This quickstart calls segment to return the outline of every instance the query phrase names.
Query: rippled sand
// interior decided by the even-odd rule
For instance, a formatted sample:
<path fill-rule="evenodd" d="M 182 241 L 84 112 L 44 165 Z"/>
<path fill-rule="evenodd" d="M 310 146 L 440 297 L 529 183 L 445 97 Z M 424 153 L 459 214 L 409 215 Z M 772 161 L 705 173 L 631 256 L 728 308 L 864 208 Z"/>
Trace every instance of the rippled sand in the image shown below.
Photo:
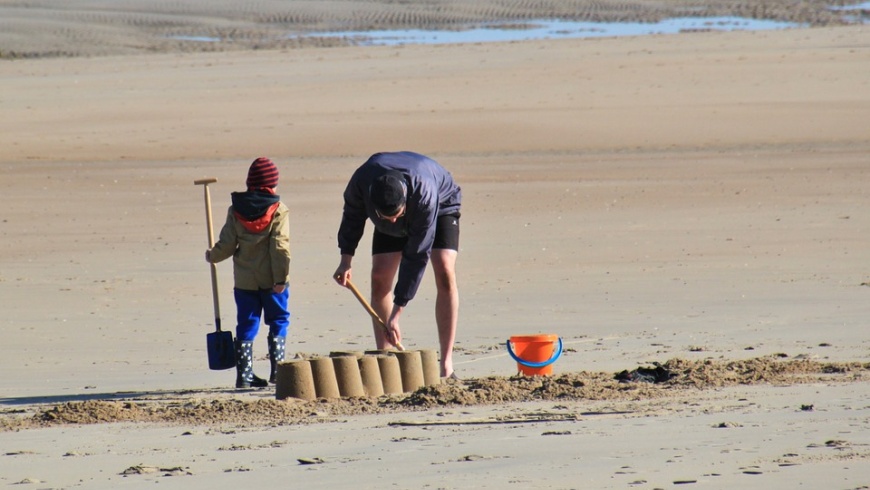
<path fill-rule="evenodd" d="M 0 58 L 115 55 L 141 53 L 271 49 L 310 46 L 325 47 L 347 45 L 353 41 L 343 38 L 304 37 L 306 33 L 318 31 L 362 31 L 376 29 L 465 29 L 486 23 L 517 22 L 538 19 L 613 22 L 656 22 L 667 18 L 693 16 L 730 16 L 801 23 L 810 26 L 840 25 L 846 23 L 844 17 L 829 9 L 831 2 L 814 0 L 797 5 L 789 0 L 740 1 L 718 0 L 691 2 L 668 0 L 659 2 L 610 0 L 591 2 L 584 0 L 553 1 L 535 0 L 457 2 L 441 1 L 411 2 L 364 1 L 328 2 L 278 1 L 241 2 L 230 0 L 166 2 L 143 0 L 69 0 L 61 2 L 0 3 Z"/>

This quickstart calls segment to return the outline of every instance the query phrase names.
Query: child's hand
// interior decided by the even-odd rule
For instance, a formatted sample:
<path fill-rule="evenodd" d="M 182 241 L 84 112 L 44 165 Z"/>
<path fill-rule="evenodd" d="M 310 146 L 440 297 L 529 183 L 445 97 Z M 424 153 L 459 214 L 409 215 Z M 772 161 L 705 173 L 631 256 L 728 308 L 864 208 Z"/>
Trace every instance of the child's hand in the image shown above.
<path fill-rule="evenodd" d="M 210 256 L 211 250 L 210 252 L 210 249 L 205 251 L 205 258 L 206 262 L 211 263 L 212 263 Z"/>

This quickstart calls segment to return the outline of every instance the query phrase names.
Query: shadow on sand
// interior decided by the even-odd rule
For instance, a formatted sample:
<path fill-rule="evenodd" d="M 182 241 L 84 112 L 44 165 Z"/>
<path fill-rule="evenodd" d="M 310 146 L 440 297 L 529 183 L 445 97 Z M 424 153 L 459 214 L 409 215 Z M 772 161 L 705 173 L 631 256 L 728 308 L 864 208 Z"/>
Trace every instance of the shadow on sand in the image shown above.
<path fill-rule="evenodd" d="M 0 397 L 0 406 L 21 406 L 45 404 L 61 404 L 70 402 L 99 401 L 140 400 L 158 399 L 164 401 L 175 399 L 187 399 L 198 396 L 235 395 L 235 394 L 261 391 L 270 396 L 275 396 L 271 390 L 261 389 L 251 389 L 241 390 L 233 388 L 201 388 L 197 389 L 167 390 L 137 391 L 122 391 L 110 393 L 84 393 L 64 395 L 54 395 L 23 397 Z"/>

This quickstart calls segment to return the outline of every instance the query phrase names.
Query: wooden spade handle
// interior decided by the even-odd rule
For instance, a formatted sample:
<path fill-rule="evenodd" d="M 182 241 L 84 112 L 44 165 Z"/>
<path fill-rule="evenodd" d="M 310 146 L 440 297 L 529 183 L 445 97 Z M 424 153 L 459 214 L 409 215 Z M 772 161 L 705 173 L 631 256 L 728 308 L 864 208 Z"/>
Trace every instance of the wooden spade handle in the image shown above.
<path fill-rule="evenodd" d="M 202 185 L 204 189 L 204 199 L 209 250 L 214 246 L 214 236 L 212 215 L 210 194 L 208 184 L 217 182 L 217 178 L 206 178 L 193 181 L 195 185 Z M 221 315 L 220 311 L 217 278 L 217 269 L 215 263 L 210 263 L 210 268 L 216 331 L 221 332 Z"/>
<path fill-rule="evenodd" d="M 346 281 L 347 286 L 353 293 L 356 298 L 363 306 L 375 322 L 382 327 L 387 334 L 390 334 L 385 323 L 374 310 L 353 283 L 349 280 Z M 397 341 L 396 346 L 398 350 L 403 351 L 405 350 L 401 343 Z"/>

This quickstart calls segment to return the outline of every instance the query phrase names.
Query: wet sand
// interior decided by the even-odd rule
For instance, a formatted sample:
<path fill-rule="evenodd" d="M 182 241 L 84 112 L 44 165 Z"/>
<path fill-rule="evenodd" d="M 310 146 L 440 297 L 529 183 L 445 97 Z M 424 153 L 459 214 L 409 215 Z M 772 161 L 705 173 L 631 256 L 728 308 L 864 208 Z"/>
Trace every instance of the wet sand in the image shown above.
<path fill-rule="evenodd" d="M 0 59 L 119 55 L 153 53 L 289 49 L 353 45 L 364 40 L 344 35 L 310 37 L 312 33 L 382 30 L 386 29 L 465 30 L 478 27 L 522 29 L 524 24 L 542 20 L 558 20 L 600 22 L 652 22 L 681 17 L 729 17 L 793 23 L 811 27 L 843 25 L 856 22 L 853 17 L 831 9 L 833 2 L 816 0 L 805 2 L 798 9 L 791 0 L 742 1 L 717 0 L 689 3 L 677 0 L 642 2 L 563 0 L 556 2 L 541 0 L 503 2 L 481 1 L 465 4 L 440 1 L 418 2 L 308 2 L 272 0 L 253 3 L 228 0 L 169 2 L 156 3 L 148 0 L 69 0 L 61 2 L 0 3 Z M 713 22 L 708 29 L 717 31 L 723 28 Z"/>

